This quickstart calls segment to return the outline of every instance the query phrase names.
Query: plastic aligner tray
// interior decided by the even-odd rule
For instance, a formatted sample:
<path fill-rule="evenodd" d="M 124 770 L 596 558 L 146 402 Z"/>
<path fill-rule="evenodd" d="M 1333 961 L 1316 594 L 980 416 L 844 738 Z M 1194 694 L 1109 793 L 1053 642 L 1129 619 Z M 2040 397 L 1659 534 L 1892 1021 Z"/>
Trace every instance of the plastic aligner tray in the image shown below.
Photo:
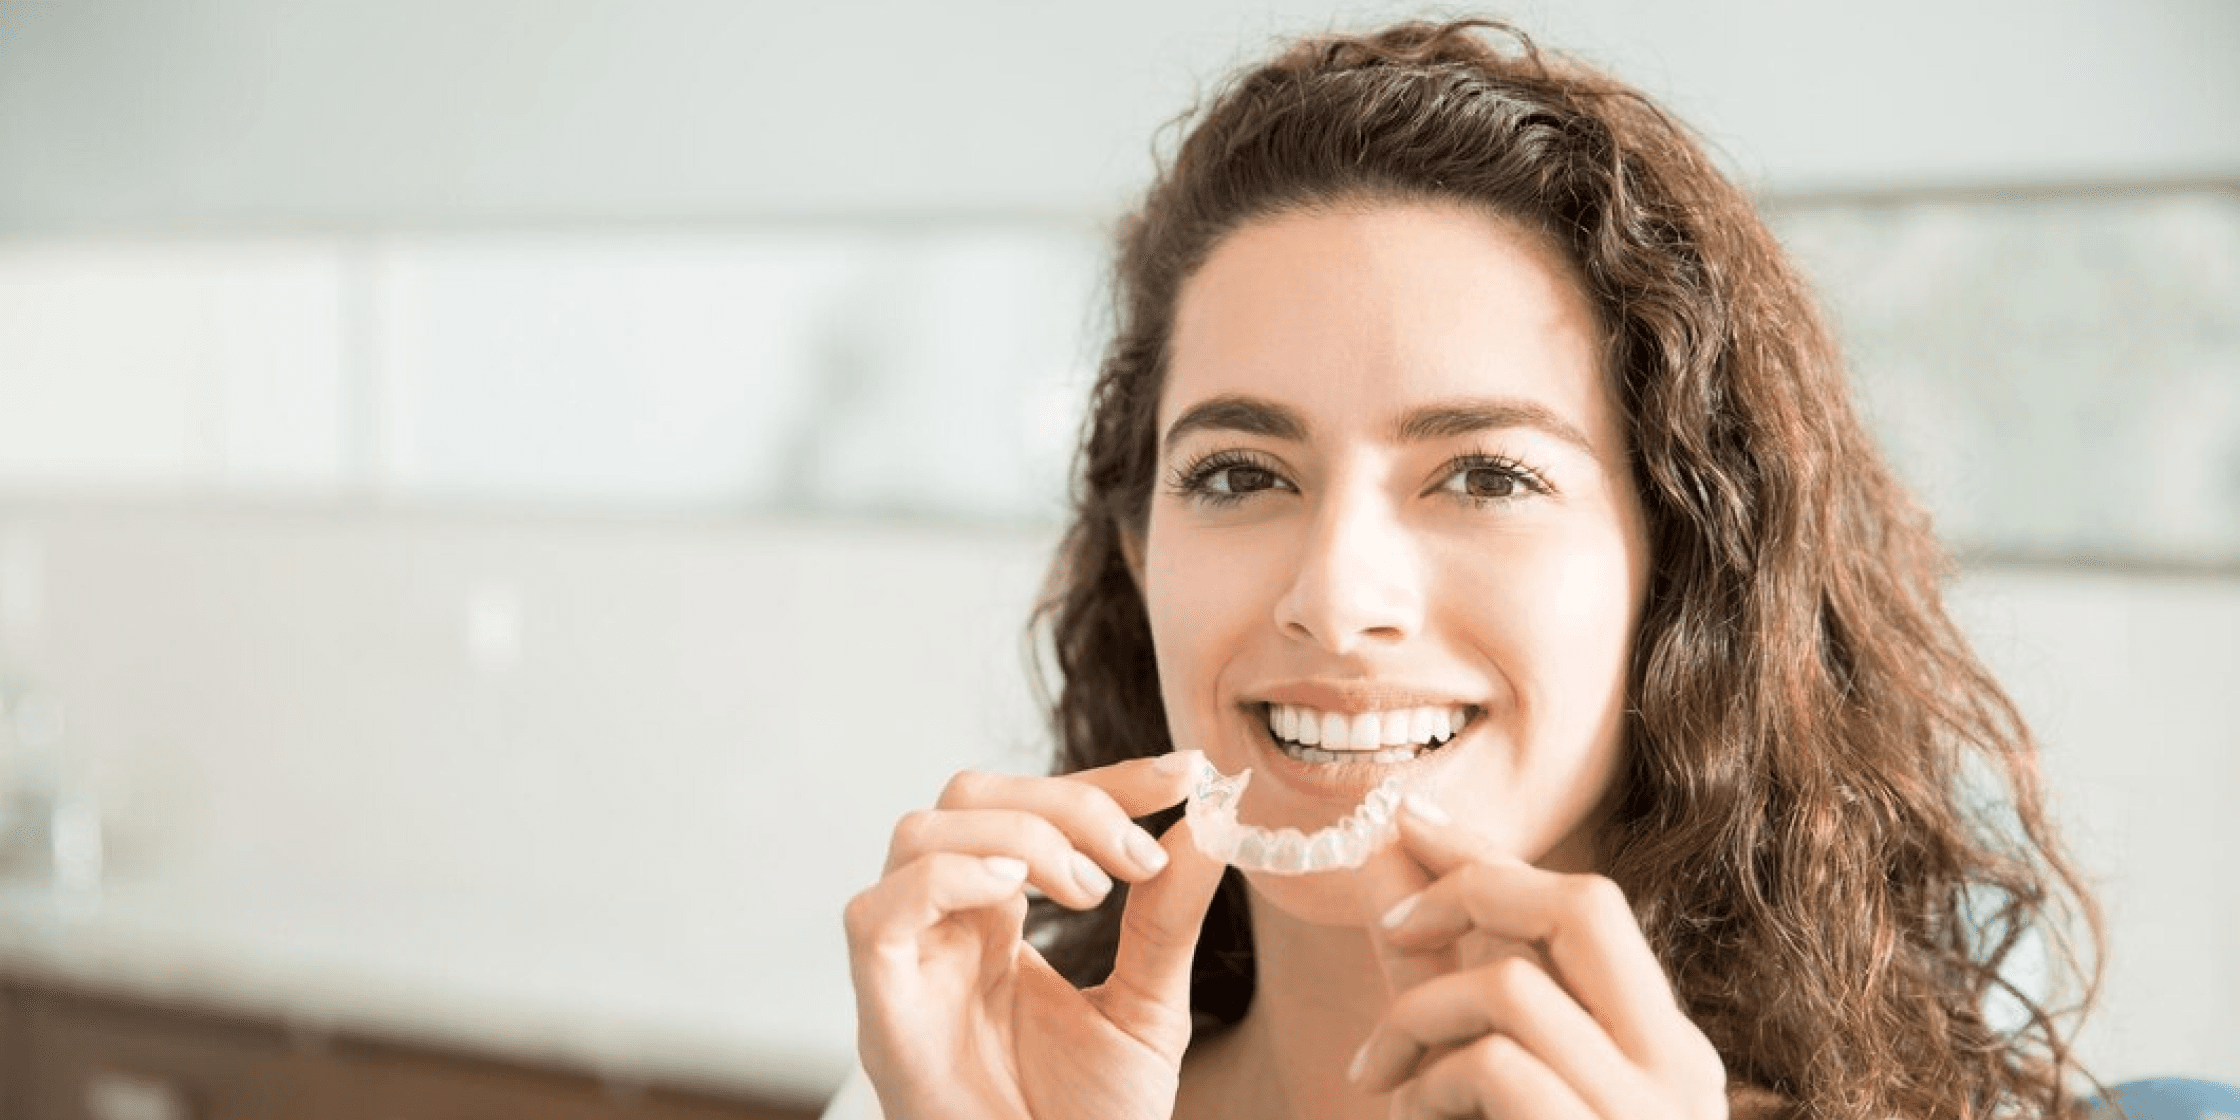
<path fill-rule="evenodd" d="M 1360 868 L 1372 854 L 1397 837 L 1395 817 L 1403 785 L 1400 776 L 1390 777 L 1365 796 L 1361 804 L 1339 822 L 1308 834 L 1294 828 L 1271 829 L 1239 823 L 1237 811 L 1253 773 L 1249 768 L 1227 777 L 1202 759 L 1185 808 L 1195 845 L 1208 857 L 1246 871 L 1285 874 L 1303 874 Z"/>

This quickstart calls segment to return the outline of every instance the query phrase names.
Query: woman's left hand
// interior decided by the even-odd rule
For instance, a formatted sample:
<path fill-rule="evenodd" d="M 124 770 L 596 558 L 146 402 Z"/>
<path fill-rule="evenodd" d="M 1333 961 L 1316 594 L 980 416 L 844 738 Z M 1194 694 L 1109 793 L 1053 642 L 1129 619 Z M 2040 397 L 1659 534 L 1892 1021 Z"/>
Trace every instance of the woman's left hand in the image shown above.
<path fill-rule="evenodd" d="M 1680 1008 L 1619 887 L 1601 875 L 1552 873 L 1497 853 L 1486 841 L 1432 809 L 1428 814 L 1411 806 L 1402 812 L 1397 852 L 1411 858 L 1430 885 L 1389 907 L 1375 932 L 1396 997 L 1362 1048 L 1352 1076 L 1363 1090 L 1393 1093 L 1392 1118 L 1464 1117 L 1629 1120 L 1724 1120 L 1728 1113 L 1724 1065 L 1714 1047 Z"/>

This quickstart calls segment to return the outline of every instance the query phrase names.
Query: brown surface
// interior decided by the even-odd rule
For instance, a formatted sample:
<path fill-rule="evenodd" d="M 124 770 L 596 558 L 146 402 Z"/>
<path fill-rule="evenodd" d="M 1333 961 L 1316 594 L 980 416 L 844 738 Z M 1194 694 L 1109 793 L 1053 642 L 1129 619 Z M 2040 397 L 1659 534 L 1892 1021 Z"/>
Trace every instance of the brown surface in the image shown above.
<path fill-rule="evenodd" d="M 251 1018 L 161 1006 L 18 981 L 0 981 L 0 1116 L 10 1120 L 97 1120 L 89 1100 L 105 1095 L 149 1120 L 496 1120 L 519 1116 L 566 1120 L 810 1120 L 819 1110 L 802 1105 L 734 1099 L 654 1087 L 618 1086 L 587 1075 L 368 1039 L 301 1035 Z"/>

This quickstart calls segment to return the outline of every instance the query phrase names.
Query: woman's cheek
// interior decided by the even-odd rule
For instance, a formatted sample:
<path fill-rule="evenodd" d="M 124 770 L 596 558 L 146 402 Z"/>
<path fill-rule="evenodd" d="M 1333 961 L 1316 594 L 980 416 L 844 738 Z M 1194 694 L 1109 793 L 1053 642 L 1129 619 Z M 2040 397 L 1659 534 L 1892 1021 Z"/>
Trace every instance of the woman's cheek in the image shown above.
<path fill-rule="evenodd" d="M 1532 633 L 1533 644 L 1556 663 L 1600 671 L 1614 660 L 1622 662 L 1630 639 L 1640 593 L 1640 576 L 1624 538 L 1614 533 L 1576 529 L 1536 539 L 1507 559 L 1517 587 L 1530 593 L 1512 602 L 1511 609 Z"/>
<path fill-rule="evenodd" d="M 1162 697 L 1175 748 L 1208 750 L 1206 719 L 1212 706 L 1212 652 L 1209 647 L 1222 622 L 1222 566 L 1187 532 L 1173 532 L 1155 540 L 1146 562 L 1146 604 L 1153 637 Z"/>
<path fill-rule="evenodd" d="M 1551 535 L 1507 540 L 1479 554 L 1475 573 L 1450 585 L 1471 588 L 1459 627 L 1497 675 L 1497 698 L 1509 706 L 1510 732 L 1521 746 L 1572 743 L 1599 730 L 1611 705 L 1621 702 L 1637 608 L 1632 567 L 1621 544 L 1592 535 Z"/>

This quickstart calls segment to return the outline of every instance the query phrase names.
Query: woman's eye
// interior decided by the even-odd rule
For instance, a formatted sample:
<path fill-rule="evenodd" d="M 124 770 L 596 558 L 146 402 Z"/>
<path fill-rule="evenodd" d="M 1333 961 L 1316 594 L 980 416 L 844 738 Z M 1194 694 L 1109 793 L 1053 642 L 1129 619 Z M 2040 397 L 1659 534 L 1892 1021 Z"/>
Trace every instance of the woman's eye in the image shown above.
<path fill-rule="evenodd" d="M 1472 468 L 1461 473 L 1464 491 L 1473 497 L 1488 498 L 1501 498 L 1513 496 L 1522 489 L 1515 475 L 1506 471 L 1492 468 Z"/>
<path fill-rule="evenodd" d="M 1276 467 L 1265 465 L 1245 456 L 1228 453 L 1216 453 L 1188 466 L 1177 469 L 1169 483 L 1171 490 L 1179 496 L 1214 506 L 1224 506 L 1243 501 L 1252 495 L 1274 491 L 1292 491 L 1296 489 Z"/>
<path fill-rule="evenodd" d="M 1499 501 L 1518 498 L 1529 494 L 1545 492 L 1545 488 L 1528 469 L 1519 464 L 1499 462 L 1459 463 L 1441 484 L 1440 489 L 1469 499 L 1483 501 Z"/>
<path fill-rule="evenodd" d="M 1279 484 L 1274 473 L 1264 468 L 1249 466 L 1230 466 L 1217 469 L 1204 477 L 1204 487 L 1208 492 L 1220 494 L 1240 494 L 1272 489 Z"/>

